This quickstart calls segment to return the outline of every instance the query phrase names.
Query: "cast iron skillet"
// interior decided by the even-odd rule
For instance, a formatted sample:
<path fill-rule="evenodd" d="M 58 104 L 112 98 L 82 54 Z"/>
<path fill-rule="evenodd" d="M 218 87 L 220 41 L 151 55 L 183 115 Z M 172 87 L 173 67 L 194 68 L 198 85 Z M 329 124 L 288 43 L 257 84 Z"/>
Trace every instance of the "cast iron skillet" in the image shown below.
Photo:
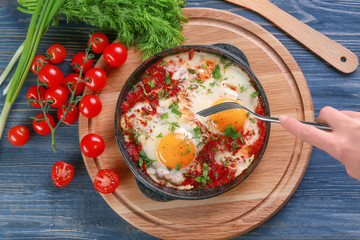
<path fill-rule="evenodd" d="M 239 67 L 244 70 L 253 82 L 255 88 L 259 93 L 259 97 L 263 105 L 266 116 L 270 114 L 268 102 L 264 91 L 259 81 L 249 67 L 249 63 L 244 53 L 234 46 L 229 44 L 220 43 L 212 45 L 185 45 L 165 50 L 151 57 L 142 63 L 130 76 L 126 82 L 119 96 L 115 113 L 115 129 L 117 142 L 123 157 L 131 171 L 133 172 L 137 185 L 144 195 L 156 201 L 168 201 L 177 199 L 190 200 L 196 200 L 210 198 L 223 193 L 233 188 L 242 182 L 255 168 L 264 154 L 268 141 L 270 130 L 270 123 L 267 123 L 267 127 L 265 139 L 263 145 L 255 158 L 247 169 L 242 172 L 239 176 L 232 181 L 221 186 L 209 189 L 201 190 L 193 190 L 183 191 L 165 187 L 155 182 L 141 170 L 137 163 L 133 160 L 127 151 L 123 133 L 120 123 L 122 113 L 121 106 L 132 87 L 139 81 L 145 70 L 155 63 L 167 56 L 189 51 L 194 50 L 205 52 L 220 56 L 227 60 L 232 62 Z"/>

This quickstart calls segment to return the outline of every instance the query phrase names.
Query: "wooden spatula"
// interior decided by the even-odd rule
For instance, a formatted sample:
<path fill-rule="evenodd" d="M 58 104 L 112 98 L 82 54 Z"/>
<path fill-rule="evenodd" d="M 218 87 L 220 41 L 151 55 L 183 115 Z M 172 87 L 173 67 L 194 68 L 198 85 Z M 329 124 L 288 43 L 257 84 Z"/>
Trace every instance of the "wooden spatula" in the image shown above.
<path fill-rule="evenodd" d="M 279 8 L 267 0 L 224 0 L 249 9 L 263 16 L 275 24 L 280 28 L 304 45 L 331 65 L 340 71 L 346 73 L 350 73 L 356 70 L 359 64 L 359 60 L 355 54 L 346 48 L 305 24 Z"/>

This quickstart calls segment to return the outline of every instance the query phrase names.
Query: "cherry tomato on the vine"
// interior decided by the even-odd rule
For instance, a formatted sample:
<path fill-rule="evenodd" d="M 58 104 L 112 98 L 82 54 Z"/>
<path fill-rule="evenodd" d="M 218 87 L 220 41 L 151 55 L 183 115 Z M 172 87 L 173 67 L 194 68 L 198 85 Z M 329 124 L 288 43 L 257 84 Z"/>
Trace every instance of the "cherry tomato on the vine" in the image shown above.
<path fill-rule="evenodd" d="M 39 102 L 36 101 L 39 101 L 39 96 L 38 92 L 37 85 L 33 85 L 35 86 L 30 87 L 27 93 L 26 97 L 29 103 L 34 107 L 40 108 L 41 107 Z M 44 97 L 46 89 L 44 87 L 40 86 L 39 85 L 40 99 L 43 100 L 44 100 Z"/>
<path fill-rule="evenodd" d="M 125 46 L 120 43 L 112 43 L 106 47 L 103 54 L 104 59 L 110 66 L 114 67 L 118 67 L 124 64 L 127 58 L 127 50 Z"/>
<path fill-rule="evenodd" d="M 68 94 L 65 88 L 61 86 L 54 86 L 56 87 L 51 87 L 46 90 L 44 97 L 45 100 L 48 101 L 52 100 L 52 103 L 49 103 L 50 106 L 56 108 L 60 107 L 66 103 L 68 96 Z"/>
<path fill-rule="evenodd" d="M 101 99 L 94 95 L 85 95 L 87 96 L 83 96 L 83 97 L 79 104 L 79 109 L 82 115 L 88 118 L 92 118 L 96 116 L 101 112 L 102 108 L 102 104 Z"/>
<path fill-rule="evenodd" d="M 67 185 L 72 181 L 74 174 L 74 167 L 70 164 L 66 163 L 62 161 L 59 161 L 54 164 L 54 165 L 51 172 L 52 179 L 55 185 L 59 187 L 62 187 Z"/>
<path fill-rule="evenodd" d="M 45 119 L 38 121 L 34 119 L 32 124 L 33 128 L 38 134 L 42 135 L 46 135 L 51 133 L 51 130 L 47 123 Z M 53 127 L 55 126 L 55 122 L 53 117 L 50 114 L 46 113 L 47 118 L 48 117 L 50 125 Z M 35 118 L 39 119 L 44 118 L 44 114 L 42 113 L 40 113 L 36 115 Z"/>
<path fill-rule="evenodd" d="M 86 87 L 94 91 L 100 90 L 104 88 L 107 82 L 107 78 L 106 74 L 102 69 L 98 68 L 93 68 L 86 72 L 85 76 L 86 84 L 85 82 Z"/>
<path fill-rule="evenodd" d="M 94 53 L 99 54 L 103 52 L 106 47 L 109 43 L 109 41 L 106 35 L 102 33 L 98 32 L 92 34 L 88 41 L 88 44 L 90 44 L 90 39 L 92 43 L 91 45 L 91 49 Z"/>
<path fill-rule="evenodd" d="M 80 143 L 81 151 L 84 155 L 88 157 L 93 158 L 97 157 L 102 154 L 105 148 L 105 143 L 102 137 L 96 134 L 86 134 L 82 139 Z"/>
<path fill-rule="evenodd" d="M 79 78 L 79 73 L 69 73 L 71 74 L 67 75 L 63 81 L 63 84 L 62 84 L 69 94 L 71 94 L 70 88 L 72 90 L 74 90 Z M 85 85 L 83 82 L 79 82 L 75 92 L 75 95 L 79 95 L 80 94 L 84 91 L 85 87 Z M 82 78 L 81 79 L 82 81 Z"/>
<path fill-rule="evenodd" d="M 11 128 L 8 133 L 8 138 L 9 142 L 15 146 L 21 146 L 25 144 L 29 140 L 30 134 L 28 128 L 22 125 L 18 125 Z"/>
<path fill-rule="evenodd" d="M 47 64 L 50 63 L 49 59 L 47 59 L 47 57 L 43 55 L 35 55 L 31 65 L 30 69 L 33 73 L 37 74 L 39 70 L 40 69 Z"/>
<path fill-rule="evenodd" d="M 64 74 L 61 71 L 57 66 L 50 64 L 48 64 L 39 70 L 38 75 L 39 81 L 42 83 L 46 83 L 46 84 L 48 88 L 60 85 L 62 84 L 64 78 Z"/>
<path fill-rule="evenodd" d="M 72 104 L 72 105 L 64 118 L 62 123 L 66 124 L 70 124 L 69 125 L 75 122 L 76 122 L 79 117 L 79 110 L 77 106 Z M 59 120 L 61 120 L 65 112 L 65 105 L 59 107 L 57 111 L 57 116 Z"/>
<path fill-rule="evenodd" d="M 119 178 L 115 172 L 109 169 L 101 169 L 97 174 L 94 181 L 94 188 L 99 192 L 104 194 L 108 194 L 114 192 L 118 186 L 120 181 Z"/>
<path fill-rule="evenodd" d="M 62 45 L 58 44 L 53 44 L 47 49 L 46 54 L 49 55 L 50 59 L 49 59 L 51 63 L 56 64 L 61 63 L 66 57 L 66 50 Z"/>
<path fill-rule="evenodd" d="M 83 72 L 81 73 L 86 73 L 93 65 L 93 59 L 89 59 L 84 63 L 85 58 L 86 54 L 85 52 L 80 52 L 76 54 L 75 54 L 72 59 L 72 64 L 71 62 L 72 67 L 76 72 L 80 72 L 80 70 L 83 66 Z"/>

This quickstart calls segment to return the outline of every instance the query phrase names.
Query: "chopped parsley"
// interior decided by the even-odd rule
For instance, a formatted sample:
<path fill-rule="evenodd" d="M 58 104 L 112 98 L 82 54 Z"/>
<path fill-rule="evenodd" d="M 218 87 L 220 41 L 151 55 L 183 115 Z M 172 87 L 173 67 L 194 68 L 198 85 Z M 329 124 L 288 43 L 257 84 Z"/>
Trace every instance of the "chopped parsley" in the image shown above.
<path fill-rule="evenodd" d="M 225 68 L 233 65 L 233 63 L 231 62 L 226 62 L 224 58 L 223 59 L 221 56 L 220 61 L 224 66 L 224 70 L 225 72 Z"/>
<path fill-rule="evenodd" d="M 206 94 L 212 94 L 213 92 L 209 89 L 208 88 Z"/>
<path fill-rule="evenodd" d="M 156 87 L 153 80 L 151 80 L 148 84 L 152 87 L 150 88 L 155 88 Z"/>
<path fill-rule="evenodd" d="M 249 86 L 245 86 L 245 84 L 242 85 L 238 84 L 240 93 L 242 93 L 246 91 L 248 91 L 246 90 L 250 87 Z"/>
<path fill-rule="evenodd" d="M 200 126 L 196 126 L 193 130 L 195 134 L 195 137 L 193 138 L 200 138 L 201 134 L 201 127 Z"/>
<path fill-rule="evenodd" d="M 167 168 L 170 172 L 172 169 L 172 168 L 167 166 Z"/>
<path fill-rule="evenodd" d="M 176 169 L 174 170 L 179 171 L 181 168 L 181 163 L 177 163 L 176 165 Z"/>
<path fill-rule="evenodd" d="M 218 63 L 217 65 L 216 63 L 215 68 L 212 72 L 212 75 L 214 79 L 221 79 L 220 67 Z"/>
<path fill-rule="evenodd" d="M 167 99 L 170 97 L 170 96 L 166 89 L 164 90 L 160 90 L 158 94 L 158 95 L 160 99 L 160 100 Z"/>
<path fill-rule="evenodd" d="M 142 149 L 139 154 L 139 165 L 141 168 L 144 162 L 146 164 L 146 168 L 148 168 L 152 163 L 156 161 L 156 160 L 149 159 L 146 154 Z"/>
<path fill-rule="evenodd" d="M 163 136 L 161 132 L 160 134 L 155 137 L 157 138 L 162 138 Z"/>
<path fill-rule="evenodd" d="M 190 74 L 197 74 L 197 71 L 194 69 L 187 69 Z"/>
<path fill-rule="evenodd" d="M 164 66 L 168 64 L 167 62 L 161 62 L 157 65 L 161 65 Z"/>
<path fill-rule="evenodd" d="M 217 83 L 213 82 L 208 84 L 213 87 L 215 87 L 213 86 Z"/>
<path fill-rule="evenodd" d="M 248 119 L 253 123 L 255 123 L 255 119 L 251 118 Z"/>
<path fill-rule="evenodd" d="M 141 85 L 142 89 L 143 89 L 143 93 L 147 96 L 148 95 L 143 85 Z"/>
<path fill-rule="evenodd" d="M 178 103 L 174 101 L 169 107 L 170 110 L 171 108 L 171 112 L 175 114 L 179 117 L 181 117 L 182 113 L 178 110 L 179 108 Z"/>
<path fill-rule="evenodd" d="M 178 127 L 180 127 L 178 123 L 176 122 L 165 122 L 165 123 L 170 125 L 169 128 L 170 131 L 173 132 L 174 132 L 176 127 L 180 128 Z"/>
<path fill-rule="evenodd" d="M 207 69 L 208 66 L 206 64 L 202 64 L 201 67 L 201 69 Z"/>
<path fill-rule="evenodd" d="M 203 187 L 208 183 L 206 182 L 210 181 L 210 177 L 208 175 L 208 171 L 209 169 L 206 163 L 204 163 L 203 166 L 203 171 L 202 175 L 195 178 L 196 181 L 202 184 L 201 185 L 199 188 L 199 189 L 203 189 Z"/>
<path fill-rule="evenodd" d="M 251 95 L 252 98 L 256 98 L 259 94 L 259 92 L 253 92 Z"/>
<path fill-rule="evenodd" d="M 162 114 L 160 117 L 161 119 L 165 119 L 169 118 L 167 111 L 166 113 Z"/>
<path fill-rule="evenodd" d="M 135 144 L 138 145 L 138 139 L 141 134 L 141 133 L 131 129 L 132 128 L 128 128 L 128 132 L 133 134 L 132 135 L 132 136 L 135 141 Z"/>
<path fill-rule="evenodd" d="M 227 125 L 224 131 L 223 131 L 227 137 L 229 137 L 233 139 L 234 140 L 240 137 L 241 137 L 241 133 L 236 131 L 235 128 L 235 126 L 231 126 Z"/>
<path fill-rule="evenodd" d="M 167 85 L 170 85 L 171 83 L 170 74 L 167 72 L 166 71 L 165 77 L 166 77 L 165 81 Z"/>

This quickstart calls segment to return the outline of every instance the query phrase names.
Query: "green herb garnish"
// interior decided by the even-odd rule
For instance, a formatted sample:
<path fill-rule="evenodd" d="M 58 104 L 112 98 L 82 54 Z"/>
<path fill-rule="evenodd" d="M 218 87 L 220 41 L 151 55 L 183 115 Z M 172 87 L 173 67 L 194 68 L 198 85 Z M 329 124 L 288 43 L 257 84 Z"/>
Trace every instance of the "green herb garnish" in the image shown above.
<path fill-rule="evenodd" d="M 215 68 L 212 72 L 212 75 L 214 79 L 221 79 L 220 67 L 218 63 L 217 65 L 216 63 Z"/>
<path fill-rule="evenodd" d="M 156 161 L 156 160 L 149 159 L 146 154 L 142 149 L 139 154 L 139 165 L 141 168 L 144 162 L 146 164 L 146 168 L 148 168 L 152 163 Z"/>
<path fill-rule="evenodd" d="M 148 84 L 152 87 L 150 88 L 155 88 L 156 87 L 153 80 L 151 80 Z"/>
<path fill-rule="evenodd" d="M 208 183 L 206 182 L 210 181 L 210 177 L 208 176 L 208 172 L 209 168 L 208 168 L 206 163 L 204 163 L 203 166 L 203 171 L 202 175 L 195 178 L 196 181 L 202 184 L 199 188 L 199 189 L 203 189 L 203 187 Z"/>
<path fill-rule="evenodd" d="M 240 137 L 241 137 L 241 133 L 236 131 L 235 128 L 235 126 L 231 126 L 227 125 L 224 131 L 223 131 L 227 137 L 229 137 L 233 139 L 234 140 Z"/>
<path fill-rule="evenodd" d="M 253 92 L 251 95 L 252 98 L 256 98 L 259 94 L 259 92 Z"/>
<path fill-rule="evenodd" d="M 179 171 L 181 168 L 181 163 L 177 163 L 176 165 L 176 169 L 174 170 Z"/>
<path fill-rule="evenodd" d="M 162 114 L 160 117 L 161 119 L 165 119 L 169 118 L 167 111 L 166 113 Z"/>
<path fill-rule="evenodd" d="M 170 85 L 171 83 L 170 75 L 167 71 L 165 75 L 166 79 L 165 81 L 167 85 Z"/>

